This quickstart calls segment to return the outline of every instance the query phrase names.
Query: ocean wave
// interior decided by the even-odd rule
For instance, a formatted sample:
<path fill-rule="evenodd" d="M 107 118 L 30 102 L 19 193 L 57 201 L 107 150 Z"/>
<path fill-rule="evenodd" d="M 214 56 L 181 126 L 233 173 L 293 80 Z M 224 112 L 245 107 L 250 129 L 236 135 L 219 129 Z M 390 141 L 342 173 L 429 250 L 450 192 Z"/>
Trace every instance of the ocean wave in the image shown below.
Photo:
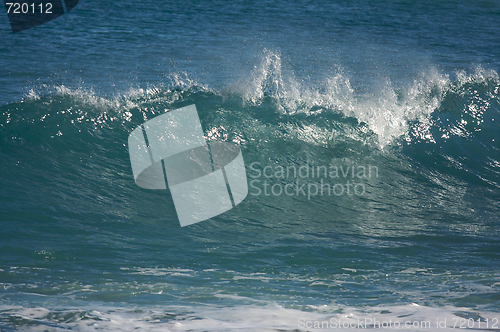
<path fill-rule="evenodd" d="M 460 72 L 455 79 L 436 73 L 423 74 L 401 89 L 383 83 L 376 94 L 358 94 L 346 75 L 340 71 L 321 85 L 308 85 L 284 73 L 279 54 L 270 52 L 246 79 L 221 90 L 204 86 L 184 75 L 173 76 L 164 86 L 136 87 L 107 97 L 89 88 L 69 88 L 63 85 L 29 92 L 21 102 L 0 106 L 0 185 L 0 211 L 3 221 L 2 246 L 11 267 L 0 272 L 9 281 L 2 283 L 5 302 L 0 312 L 0 322 L 5 329 L 50 330 L 81 330 L 142 328 L 148 330 L 305 330 L 297 319 L 304 316 L 304 323 L 337 318 L 350 323 L 359 318 L 431 320 L 447 319 L 446 330 L 459 317 L 477 322 L 497 318 L 498 274 L 494 267 L 498 257 L 499 164 L 499 81 L 495 72 L 478 69 L 470 74 Z M 143 122 L 167 111 L 191 104 L 196 104 L 207 140 L 231 141 L 240 144 L 249 176 L 266 167 L 310 168 L 334 165 L 340 167 L 376 166 L 379 177 L 359 180 L 367 187 L 364 196 L 251 195 L 231 211 L 189 228 L 180 229 L 169 190 L 158 192 L 138 189 L 133 180 L 127 145 L 128 134 Z M 270 177 L 271 184 L 282 186 L 302 179 Z M 204 305 L 151 307 L 166 301 Z M 325 178 L 308 177 L 309 183 L 316 185 Z M 45 301 L 66 301 L 66 305 L 52 306 Z M 17 248 L 20 235 L 26 248 Z M 32 270 L 30 264 L 47 270 Z M 113 274 L 108 281 L 103 272 Z M 18 304 L 30 302 L 30 308 Z"/>
<path fill-rule="evenodd" d="M 480 130 L 491 130 L 490 125 L 493 116 L 487 113 L 498 113 L 500 81 L 496 72 L 478 67 L 473 73 L 457 72 L 453 81 L 448 75 L 432 71 L 424 73 L 402 87 L 395 87 L 388 79 L 379 84 L 378 90 L 367 93 L 357 93 L 348 75 L 341 69 L 334 75 L 314 84 L 295 78 L 291 69 L 284 70 L 279 52 L 265 51 L 259 64 L 255 65 L 254 70 L 234 84 L 221 90 L 212 89 L 190 78 L 187 73 L 171 74 L 164 85 L 141 88 L 133 86 L 127 91 L 117 93 L 112 97 L 100 96 L 91 88 L 69 88 L 64 85 L 56 86 L 43 86 L 28 91 L 23 101 L 0 107 L 0 124 L 3 128 L 16 122 L 47 123 L 50 117 L 54 123 L 69 121 L 78 122 L 87 121 L 98 127 L 112 121 L 128 122 L 134 117 L 142 121 L 189 102 L 196 103 L 201 112 L 232 112 L 242 118 L 251 116 L 250 122 L 256 120 L 252 115 L 266 113 L 261 120 L 263 127 L 275 120 L 286 126 L 297 121 L 299 115 L 326 117 L 325 112 L 341 115 L 334 120 L 342 124 L 349 123 L 344 131 L 366 131 L 363 126 L 376 135 L 376 140 L 379 147 L 401 143 L 401 137 L 408 142 L 424 141 L 435 142 L 439 138 L 447 138 L 451 136 L 470 136 Z M 329 122 L 327 118 L 324 124 L 310 130 L 320 136 L 322 131 L 330 131 L 324 140 L 332 140 L 340 130 L 339 125 Z M 357 124 L 350 123 L 349 118 L 355 119 Z"/>

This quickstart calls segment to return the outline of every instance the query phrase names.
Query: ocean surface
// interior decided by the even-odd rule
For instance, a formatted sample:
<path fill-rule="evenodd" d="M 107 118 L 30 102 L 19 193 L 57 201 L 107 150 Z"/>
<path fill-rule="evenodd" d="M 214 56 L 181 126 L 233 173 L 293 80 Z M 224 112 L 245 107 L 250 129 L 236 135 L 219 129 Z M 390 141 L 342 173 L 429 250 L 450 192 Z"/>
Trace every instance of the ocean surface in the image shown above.
<path fill-rule="evenodd" d="M 6 12 L 0 9 L 0 331 L 352 331 L 369 329 L 399 331 L 499 330 L 500 320 L 500 1 L 367 1 L 112 1 L 81 0 L 72 11 L 43 25 L 17 33 L 11 31 Z M 195 104 L 207 140 L 234 142 L 240 147 L 245 161 L 249 192 L 244 202 L 219 216 L 181 228 L 170 190 L 144 190 L 134 183 L 127 140 L 131 131 L 159 114 Z M 322 192 L 326 182 L 335 190 Z"/>

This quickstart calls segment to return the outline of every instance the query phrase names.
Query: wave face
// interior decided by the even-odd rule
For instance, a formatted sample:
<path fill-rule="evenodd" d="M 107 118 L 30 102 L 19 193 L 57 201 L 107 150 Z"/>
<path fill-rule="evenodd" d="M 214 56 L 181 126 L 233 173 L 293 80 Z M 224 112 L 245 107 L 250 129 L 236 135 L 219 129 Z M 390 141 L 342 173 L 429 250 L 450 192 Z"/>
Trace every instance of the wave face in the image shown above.
<path fill-rule="evenodd" d="M 476 329 L 484 319 L 500 319 L 498 216 L 500 209 L 500 82 L 497 73 L 479 68 L 473 73 L 458 72 L 452 77 L 434 71 L 420 74 L 404 86 L 381 85 L 376 93 L 358 93 L 348 74 L 341 70 L 317 84 L 310 84 L 283 70 L 279 52 L 265 51 L 259 64 L 240 81 L 223 89 L 202 85 L 184 75 L 174 75 L 165 86 L 131 89 L 117 97 L 105 96 L 86 88 L 70 89 L 62 85 L 31 90 L 22 101 L 0 106 L 0 213 L 1 217 L 0 322 L 2 329 L 64 330 L 125 329 L 229 331 L 236 326 L 243 330 L 295 330 L 302 323 L 334 319 L 348 323 L 364 318 L 421 321 L 447 319 L 446 327 L 451 329 L 455 319 L 474 320 Z M 126 141 L 131 130 L 161 113 L 192 104 L 196 104 L 207 140 L 232 141 L 242 148 L 249 182 L 249 196 L 234 209 L 218 217 L 180 229 L 170 191 L 143 190 L 134 184 Z"/>

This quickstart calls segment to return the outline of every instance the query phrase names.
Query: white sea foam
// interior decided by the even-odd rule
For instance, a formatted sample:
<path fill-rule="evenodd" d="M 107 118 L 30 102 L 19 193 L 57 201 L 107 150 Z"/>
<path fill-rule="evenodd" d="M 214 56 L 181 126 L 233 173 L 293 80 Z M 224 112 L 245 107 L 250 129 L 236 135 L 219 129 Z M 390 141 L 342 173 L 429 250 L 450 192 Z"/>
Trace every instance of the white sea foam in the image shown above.
<path fill-rule="evenodd" d="M 440 73 L 432 69 L 427 72 L 423 72 L 410 83 L 400 87 L 394 86 L 388 78 L 378 86 L 377 90 L 370 93 L 358 94 L 351 82 L 349 76 L 341 69 L 334 75 L 314 84 L 298 80 L 294 75 L 292 70 L 284 71 L 282 64 L 281 53 L 267 50 L 263 52 L 261 63 L 255 66 L 253 72 L 247 77 L 241 80 L 234 90 L 241 95 L 245 102 L 258 105 L 262 103 L 265 97 L 273 98 L 276 102 L 278 109 L 285 114 L 303 113 L 312 114 L 326 110 L 337 111 L 348 117 L 354 117 L 360 122 L 366 123 L 370 129 L 378 136 L 379 145 L 383 147 L 391 143 L 396 139 L 408 133 L 411 124 L 416 121 L 420 123 L 420 137 L 433 141 L 428 131 L 431 124 L 430 119 L 431 114 L 440 107 L 442 101 L 447 92 L 462 93 L 464 85 L 472 83 L 484 84 L 492 80 L 498 82 L 498 74 L 492 70 L 485 70 L 479 67 L 471 75 L 461 71 L 456 74 L 456 80 L 451 81 L 448 75 Z"/>
<path fill-rule="evenodd" d="M 3 318 L 9 317 L 9 321 L 17 323 L 8 327 L 23 331 L 61 331 L 65 330 L 80 331 L 215 331 L 328 331 L 379 330 L 404 331 L 454 331 L 458 328 L 473 330 L 491 330 L 500 329 L 500 313 L 473 310 L 468 308 L 461 308 L 449 306 L 441 307 L 428 307 L 414 303 L 396 306 L 382 306 L 355 308 L 337 305 L 309 306 L 303 310 L 282 307 L 276 304 L 249 305 L 232 307 L 222 307 L 208 306 L 200 307 L 166 306 L 162 308 L 120 307 L 106 307 L 98 306 L 83 308 L 59 309 L 13 307 L 14 306 L 0 306 L 0 313 Z"/>

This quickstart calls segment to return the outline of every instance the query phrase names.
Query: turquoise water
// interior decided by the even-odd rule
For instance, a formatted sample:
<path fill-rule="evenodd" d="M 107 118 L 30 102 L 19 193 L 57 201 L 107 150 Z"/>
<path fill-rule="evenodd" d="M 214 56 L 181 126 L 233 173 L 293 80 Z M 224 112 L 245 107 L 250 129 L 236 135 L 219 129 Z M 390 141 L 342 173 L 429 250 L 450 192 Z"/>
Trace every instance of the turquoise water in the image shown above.
<path fill-rule="evenodd" d="M 382 2 L 376 5 L 369 2 L 244 2 L 120 3 L 106 5 L 82 0 L 71 12 L 47 24 L 15 34 L 10 32 L 6 15 L 0 15 L 0 60 L 0 187 L 0 331 L 120 330 L 199 331 L 299 331 L 379 328 L 375 321 L 391 323 L 390 330 L 500 329 L 500 248 L 498 232 L 500 204 L 500 88 L 497 32 L 500 27 L 500 6 L 494 2 Z M 232 210 L 208 220 L 181 229 L 170 191 L 143 190 L 134 183 L 127 144 L 129 132 L 153 117 L 192 104 L 197 107 L 206 139 L 233 142 L 240 146 L 245 162 L 249 187 L 248 197 Z M 313 191 L 325 183 L 346 189 L 342 194 Z M 305 186 L 288 193 L 281 191 L 298 183 Z M 280 176 L 279 169 L 298 171 Z M 358 184 L 347 192 L 347 181 Z M 335 173 L 318 173 L 321 167 Z M 362 176 L 362 168 L 373 172 Z"/>

